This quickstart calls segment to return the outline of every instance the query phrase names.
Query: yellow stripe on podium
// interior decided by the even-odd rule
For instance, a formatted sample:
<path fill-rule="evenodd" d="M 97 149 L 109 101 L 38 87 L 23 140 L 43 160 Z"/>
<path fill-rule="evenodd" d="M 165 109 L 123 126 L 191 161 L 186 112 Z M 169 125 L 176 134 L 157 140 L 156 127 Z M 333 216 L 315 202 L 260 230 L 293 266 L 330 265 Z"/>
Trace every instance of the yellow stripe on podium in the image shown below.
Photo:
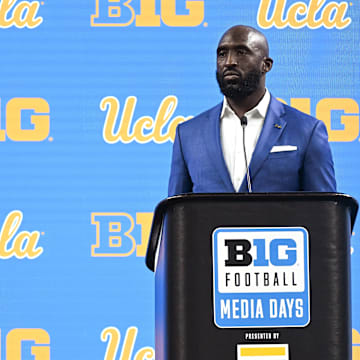
<path fill-rule="evenodd" d="M 289 360 L 289 353 L 288 344 L 244 344 L 238 344 L 237 360 Z"/>
<path fill-rule="evenodd" d="M 282 346 L 283 347 L 268 347 L 248 348 L 242 348 L 241 351 L 241 356 L 285 356 L 286 354 L 286 348 Z"/>

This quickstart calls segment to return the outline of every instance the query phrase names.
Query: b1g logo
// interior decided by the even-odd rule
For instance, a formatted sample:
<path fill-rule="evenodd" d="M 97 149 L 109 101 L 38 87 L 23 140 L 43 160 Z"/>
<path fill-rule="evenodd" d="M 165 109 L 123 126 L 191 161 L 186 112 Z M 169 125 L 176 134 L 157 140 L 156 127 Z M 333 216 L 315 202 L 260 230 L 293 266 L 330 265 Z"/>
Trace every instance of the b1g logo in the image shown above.
<path fill-rule="evenodd" d="M 31 359 L 38 360 L 50 360 L 50 337 L 47 331 L 43 329 L 35 328 L 22 329 L 18 328 L 19 329 L 14 329 L 9 332 L 6 337 L 6 360 L 19 360 L 23 359 L 27 355 L 32 355 Z"/>
<path fill-rule="evenodd" d="M 306 229 L 299 227 L 295 228 L 218 228 L 213 232 L 214 310 L 214 323 L 219 327 L 304 327 L 310 322 L 309 294 L 308 245 L 308 234 Z"/>
<path fill-rule="evenodd" d="M 6 105 L 6 113 L 5 124 L 0 124 L 1 127 L 0 132 L 0 142 L 5 141 L 7 138 L 13 141 L 22 142 L 39 142 L 44 140 L 48 137 L 50 130 L 50 115 L 49 117 L 50 107 L 46 100 L 42 98 L 11 98 Z M 51 141 L 52 137 L 49 137 L 49 141 Z"/>
<path fill-rule="evenodd" d="M 91 215 L 91 223 L 96 226 L 96 243 L 91 246 L 91 257 L 127 257 L 134 254 L 138 257 L 143 257 L 145 256 L 151 228 L 153 213 L 137 212 L 135 218 L 130 214 L 122 212 L 113 213 L 109 212 L 93 212 Z M 135 229 L 135 223 L 140 226 Z"/>
<path fill-rule="evenodd" d="M 194 27 L 199 25 L 203 22 L 204 16 L 204 0 L 161 0 L 160 15 L 156 14 L 156 0 L 96 0 L 96 13 L 91 16 L 91 26 L 106 26 L 123 27 L 128 26 L 135 21 L 135 26 L 146 27 L 159 27 L 162 21 L 165 25 L 173 27 Z M 185 14 L 177 14 L 177 8 L 183 5 Z"/>

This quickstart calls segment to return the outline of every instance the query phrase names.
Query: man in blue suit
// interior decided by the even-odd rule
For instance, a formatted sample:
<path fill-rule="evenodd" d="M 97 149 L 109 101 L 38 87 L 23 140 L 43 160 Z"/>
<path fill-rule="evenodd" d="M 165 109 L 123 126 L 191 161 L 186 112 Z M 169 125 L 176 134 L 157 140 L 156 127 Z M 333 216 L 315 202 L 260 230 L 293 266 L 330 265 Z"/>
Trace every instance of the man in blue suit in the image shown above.
<path fill-rule="evenodd" d="M 336 185 L 333 162 L 325 125 L 320 121 L 276 100 L 265 87 L 265 75 L 271 70 L 273 61 L 269 56 L 268 44 L 264 35 L 254 28 L 240 25 L 228 29 L 220 40 L 217 50 L 217 80 L 225 100 L 213 108 L 178 126 L 174 143 L 169 188 L 169 196 L 191 192 L 203 193 L 238 192 L 274 192 L 303 191 L 336 192 Z"/>

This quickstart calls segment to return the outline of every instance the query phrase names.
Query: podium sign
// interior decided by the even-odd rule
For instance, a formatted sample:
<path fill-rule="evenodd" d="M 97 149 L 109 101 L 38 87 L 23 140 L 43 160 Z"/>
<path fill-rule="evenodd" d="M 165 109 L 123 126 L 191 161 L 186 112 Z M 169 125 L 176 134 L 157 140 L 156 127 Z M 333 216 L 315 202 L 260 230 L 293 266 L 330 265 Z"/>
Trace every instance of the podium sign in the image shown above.
<path fill-rule="evenodd" d="M 214 231 L 213 238 L 214 321 L 217 326 L 222 328 L 237 327 L 297 327 L 306 326 L 310 320 L 308 246 L 308 231 L 303 228 L 275 228 L 219 228 Z"/>

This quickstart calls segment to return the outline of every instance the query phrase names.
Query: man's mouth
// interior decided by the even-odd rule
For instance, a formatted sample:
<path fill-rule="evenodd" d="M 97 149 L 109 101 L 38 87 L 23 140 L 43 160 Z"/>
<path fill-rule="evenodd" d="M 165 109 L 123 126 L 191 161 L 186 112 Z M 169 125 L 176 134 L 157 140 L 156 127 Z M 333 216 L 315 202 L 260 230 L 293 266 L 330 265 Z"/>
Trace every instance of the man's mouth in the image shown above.
<path fill-rule="evenodd" d="M 223 77 L 226 78 L 239 78 L 241 76 L 238 72 L 232 71 L 226 71 L 223 73 Z"/>

